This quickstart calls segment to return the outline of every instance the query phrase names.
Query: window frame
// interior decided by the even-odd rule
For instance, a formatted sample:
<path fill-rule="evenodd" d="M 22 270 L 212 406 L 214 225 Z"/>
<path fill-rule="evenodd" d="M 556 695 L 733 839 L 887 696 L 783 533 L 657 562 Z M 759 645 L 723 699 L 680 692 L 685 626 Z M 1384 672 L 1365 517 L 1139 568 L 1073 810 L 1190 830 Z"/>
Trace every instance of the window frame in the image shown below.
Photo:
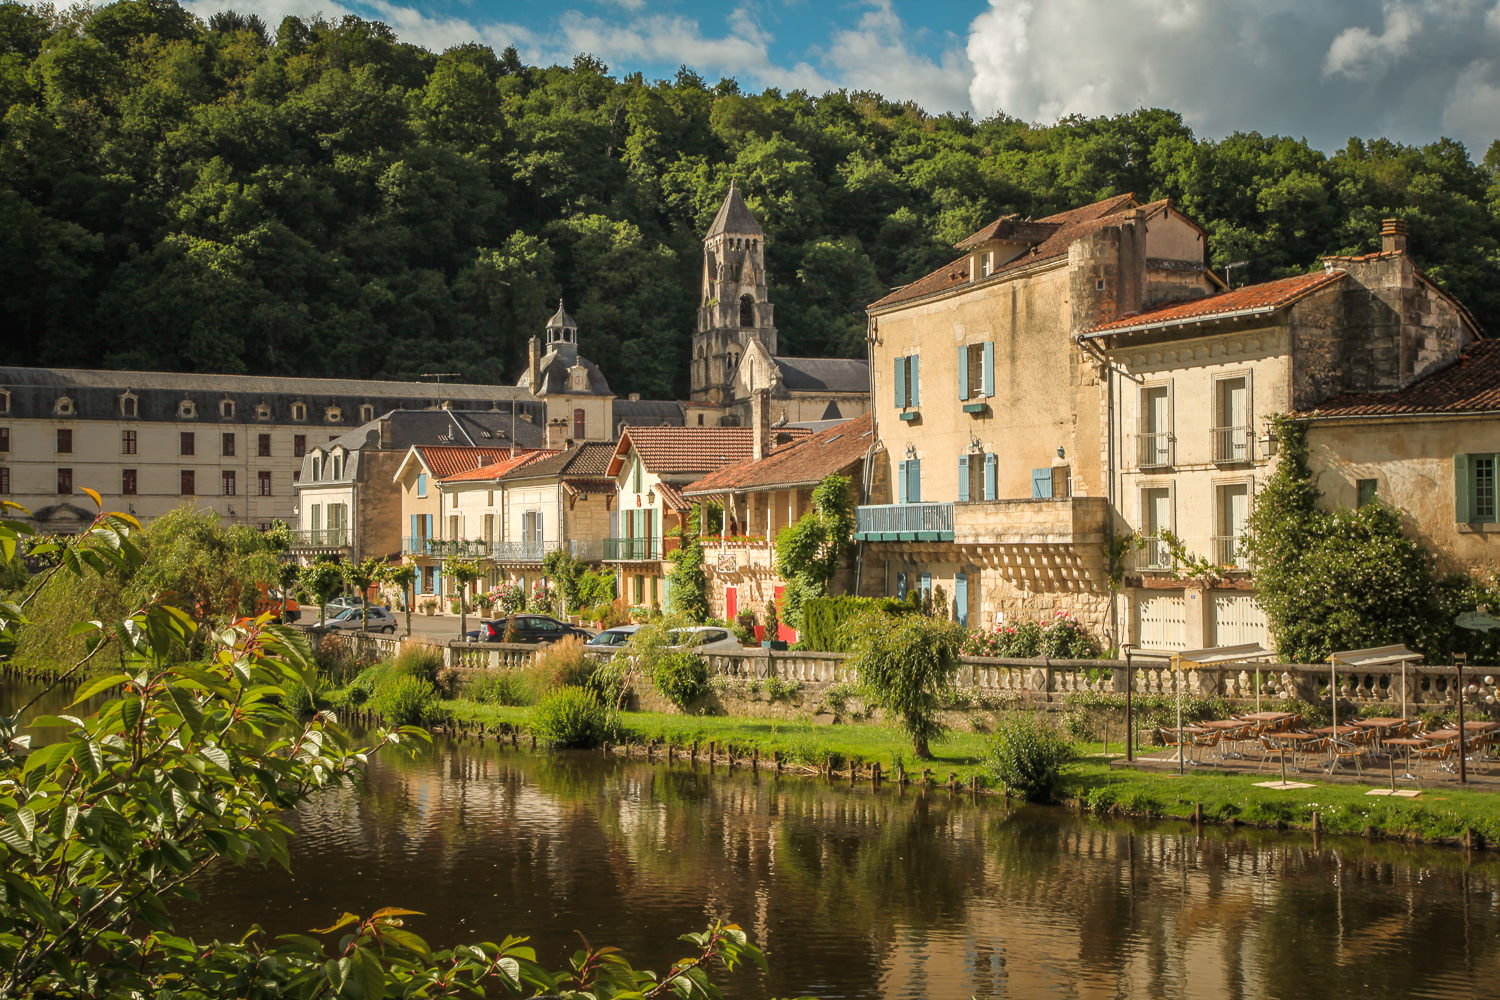
<path fill-rule="evenodd" d="M 189 469 L 181 469 L 179 477 L 179 495 L 184 496 L 196 496 L 196 485 L 195 470 Z"/>
<path fill-rule="evenodd" d="M 223 432 L 221 435 L 221 457 L 235 457 L 237 449 L 236 435 L 232 432 Z"/>
<path fill-rule="evenodd" d="M 227 469 L 221 471 L 221 495 L 226 496 L 237 496 L 237 483 L 236 470 Z"/>
<path fill-rule="evenodd" d="M 1473 526 L 1500 523 L 1500 488 L 1495 481 L 1500 472 L 1500 453 L 1476 452 L 1455 454 L 1455 519 L 1458 524 Z M 1480 503 L 1478 465 L 1482 462 L 1488 462 L 1488 511 L 1482 513 Z"/>
<path fill-rule="evenodd" d="M 134 468 L 121 468 L 121 495 L 132 496 L 138 494 L 138 470 Z"/>
<path fill-rule="evenodd" d="M 56 453 L 61 454 L 73 454 L 73 433 L 72 428 L 56 428 Z"/>
<path fill-rule="evenodd" d="M 74 495 L 73 478 L 73 472 L 72 467 L 56 467 L 57 476 L 56 491 L 57 495 Z"/>
<path fill-rule="evenodd" d="M 121 433 L 121 455 L 134 455 L 138 454 L 138 436 L 136 431 L 132 429 L 124 429 Z"/>
<path fill-rule="evenodd" d="M 271 471 L 267 470 L 257 470 L 257 487 L 259 496 L 273 496 L 273 475 Z"/>
<path fill-rule="evenodd" d="M 179 456 L 195 456 L 196 447 L 195 432 L 188 431 L 186 432 L 179 432 Z"/>
<path fill-rule="evenodd" d="M 257 439 L 257 449 L 258 457 L 272 457 L 272 436 L 268 433 L 259 433 Z"/>

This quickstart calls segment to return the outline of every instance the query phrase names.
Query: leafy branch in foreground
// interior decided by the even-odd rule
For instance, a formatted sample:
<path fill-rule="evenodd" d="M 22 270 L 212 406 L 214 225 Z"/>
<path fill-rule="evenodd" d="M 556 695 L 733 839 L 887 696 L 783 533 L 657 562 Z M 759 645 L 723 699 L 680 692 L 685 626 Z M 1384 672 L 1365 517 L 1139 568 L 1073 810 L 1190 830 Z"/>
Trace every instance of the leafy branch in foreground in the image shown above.
<path fill-rule="evenodd" d="M 83 622 L 89 657 L 107 645 L 117 646 L 123 668 L 84 685 L 63 715 L 0 715 L 0 997 L 86 997 L 109 996 L 360 998 L 404 996 L 718 997 L 708 971 L 764 959 L 736 925 L 719 923 L 685 938 L 692 952 L 661 976 L 634 968 L 615 949 L 584 947 L 563 972 L 548 971 L 520 936 L 436 951 L 404 925 L 414 911 L 386 908 L 362 918 L 347 913 L 330 928 L 271 938 L 255 927 L 237 942 L 198 942 L 174 933 L 171 904 L 187 895 L 194 877 L 212 863 L 289 862 L 289 828 L 279 816 L 324 788 L 354 781 L 372 753 L 427 738 L 420 730 L 383 730 L 370 745 L 358 745 L 325 713 L 303 723 L 286 706 L 288 691 L 315 683 L 315 666 L 301 634 L 260 620 L 213 634 L 204 661 L 178 664 L 174 655 L 202 626 L 186 611 L 152 602 L 118 622 Z M 137 572 L 146 556 L 130 539 L 137 526 L 129 518 L 101 514 L 86 533 L 57 544 L 55 573 Z M 0 634 L 13 642 L 26 613 L 13 602 L 0 609 Z M 0 522 L 0 551 L 12 550 L 27 529 L 18 522 Z M 91 713 L 73 710 L 102 699 Z"/>

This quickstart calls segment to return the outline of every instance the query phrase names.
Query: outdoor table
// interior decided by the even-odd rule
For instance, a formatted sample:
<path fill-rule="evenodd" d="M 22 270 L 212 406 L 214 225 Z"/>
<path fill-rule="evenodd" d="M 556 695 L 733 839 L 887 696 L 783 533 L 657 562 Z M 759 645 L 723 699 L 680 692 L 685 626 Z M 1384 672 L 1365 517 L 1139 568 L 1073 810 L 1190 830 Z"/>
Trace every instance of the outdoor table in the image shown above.
<path fill-rule="evenodd" d="M 1273 740 L 1283 740 L 1290 743 L 1294 752 L 1294 770 L 1297 765 L 1297 758 L 1301 752 L 1301 742 L 1323 738 L 1317 733 L 1301 731 L 1266 734 Z"/>
<path fill-rule="evenodd" d="M 1382 717 L 1357 720 L 1352 724 L 1362 729 L 1373 731 L 1376 751 L 1383 754 L 1385 745 L 1389 741 L 1385 737 L 1386 731 L 1399 727 L 1407 721 L 1406 719 L 1390 717 Z"/>
<path fill-rule="evenodd" d="M 1220 731 L 1222 734 L 1217 756 L 1221 758 L 1233 757 L 1242 759 L 1243 753 L 1238 749 L 1226 749 L 1222 739 L 1237 731 L 1250 729 L 1253 725 L 1251 721 L 1242 720 L 1216 720 L 1199 723 L 1206 730 Z"/>
<path fill-rule="evenodd" d="M 1264 723 L 1268 723 L 1277 722 L 1294 717 L 1295 713 L 1283 712 L 1266 711 L 1247 714 L 1244 718 L 1249 721 Z"/>
<path fill-rule="evenodd" d="M 1340 724 L 1335 730 L 1335 726 L 1329 726 L 1321 727 L 1311 731 L 1315 734 L 1329 736 L 1340 736 L 1360 731 L 1358 727 L 1352 724 Z"/>
<path fill-rule="evenodd" d="M 1405 772 L 1397 777 L 1407 780 L 1416 780 L 1416 776 L 1411 772 L 1410 757 L 1412 750 L 1427 746 L 1429 741 L 1425 739 L 1409 737 L 1398 737 L 1385 740 L 1386 744 L 1403 748 L 1405 760 Z"/>

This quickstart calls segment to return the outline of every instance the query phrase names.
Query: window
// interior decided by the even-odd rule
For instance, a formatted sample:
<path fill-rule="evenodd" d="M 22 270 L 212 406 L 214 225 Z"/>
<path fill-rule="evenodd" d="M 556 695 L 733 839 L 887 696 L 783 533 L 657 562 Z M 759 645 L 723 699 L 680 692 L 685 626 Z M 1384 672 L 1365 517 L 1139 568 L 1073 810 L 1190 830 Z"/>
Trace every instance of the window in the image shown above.
<path fill-rule="evenodd" d="M 121 492 L 124 495 L 133 495 L 137 494 L 137 470 L 133 469 L 122 469 Z"/>
<path fill-rule="evenodd" d="M 196 417 L 196 405 L 191 399 L 184 399 L 179 402 L 177 412 L 178 417 L 182 419 L 192 419 Z"/>
<path fill-rule="evenodd" d="M 993 273 L 994 267 L 994 251 L 985 251 L 978 255 L 978 277 L 987 277 Z"/>
<path fill-rule="evenodd" d="M 195 494 L 195 478 L 193 470 L 181 470 L 180 475 L 180 494 L 184 496 L 191 496 Z"/>
<path fill-rule="evenodd" d="M 135 418 L 138 414 L 138 397 L 131 393 L 127 392 L 119 398 L 120 412 L 122 416 L 129 418 Z"/>
<path fill-rule="evenodd" d="M 331 456 L 332 466 L 332 479 L 337 480 L 343 478 L 344 466 L 344 454 L 340 452 L 336 452 Z"/>
<path fill-rule="evenodd" d="M 321 459 L 315 454 L 310 463 L 311 480 L 315 482 L 319 480 L 321 468 Z"/>
<path fill-rule="evenodd" d="M 994 395 L 994 342 L 959 346 L 958 369 L 958 381 L 959 397 L 961 401 Z"/>
<path fill-rule="evenodd" d="M 57 398 L 54 404 L 54 414 L 61 416 L 71 415 L 74 411 L 74 403 L 70 397 L 65 395 Z"/>
<path fill-rule="evenodd" d="M 269 403 L 262 401 L 256 405 L 255 415 L 258 420 L 270 420 L 272 413 Z"/>
<path fill-rule="evenodd" d="M 903 571 L 896 573 L 896 598 L 903 601 L 906 599 L 908 587 L 908 574 Z"/>
<path fill-rule="evenodd" d="M 61 495 L 67 495 L 73 492 L 72 468 L 57 468 L 57 493 Z"/>
<path fill-rule="evenodd" d="M 1138 438 L 1138 460 L 1140 468 L 1154 468 L 1170 466 L 1172 462 L 1171 406 L 1170 386 L 1164 385 L 1142 387 L 1140 398 L 1140 432 Z"/>
<path fill-rule="evenodd" d="M 10 413 L 10 395 L 8 391 L 0 390 L 0 413 Z"/>
<path fill-rule="evenodd" d="M 295 484 L 300 482 L 301 470 L 293 470 L 293 480 Z"/>
<path fill-rule="evenodd" d="M 575 408 L 573 415 L 573 436 L 575 441 L 583 441 L 586 436 L 586 414 L 584 409 L 580 408 Z"/>
<path fill-rule="evenodd" d="M 10 429 L 7 427 L 0 427 L 0 452 L 8 452 L 10 449 Z"/>
<path fill-rule="evenodd" d="M 234 417 L 235 411 L 235 403 L 231 400 L 226 399 L 220 401 L 219 407 L 221 418 L 230 419 Z"/>
<path fill-rule="evenodd" d="M 291 407 L 292 417 L 293 421 L 304 421 L 306 418 L 306 405 L 302 402 L 294 402 Z"/>
<path fill-rule="evenodd" d="M 427 477 L 425 473 L 419 473 L 417 477 L 416 488 L 418 498 L 425 498 L 427 495 Z"/>
<path fill-rule="evenodd" d="M 267 457 L 271 456 L 271 434 L 258 434 L 257 449 L 257 453 L 259 457 Z"/>
<path fill-rule="evenodd" d="M 221 475 L 222 477 L 222 494 L 226 496 L 232 496 L 236 495 L 236 473 L 232 470 L 224 470 Z"/>
<path fill-rule="evenodd" d="M 263 496 L 272 496 L 272 474 L 270 471 L 262 470 L 257 472 L 258 488 L 258 495 Z"/>
<path fill-rule="evenodd" d="M 755 327 L 755 304 L 752 296 L 747 294 L 740 297 L 739 305 L 739 327 Z"/>
<path fill-rule="evenodd" d="M 180 432 L 180 455 L 187 456 L 195 455 L 195 436 L 194 432 Z"/>
<path fill-rule="evenodd" d="M 638 457 L 633 461 L 632 476 L 632 492 L 637 494 L 641 493 L 643 467 Z"/>
<path fill-rule="evenodd" d="M 1248 375 L 1215 380 L 1215 421 L 1213 445 L 1213 461 L 1222 464 L 1246 462 L 1253 458 L 1253 443 L 1249 383 Z"/>
<path fill-rule="evenodd" d="M 1363 507 L 1377 500 L 1377 479 L 1360 479 L 1356 481 L 1357 497 L 1357 507 Z"/>
<path fill-rule="evenodd" d="M 451 506 L 453 509 L 457 509 L 459 504 L 459 496 L 457 492 L 452 494 L 452 499 Z"/>
<path fill-rule="evenodd" d="M 921 488 L 920 459 L 911 459 L 899 463 L 897 480 L 898 490 L 898 503 L 917 503 L 921 501 Z"/>
<path fill-rule="evenodd" d="M 1032 484 L 1031 499 L 1051 499 L 1056 495 L 1053 471 L 1051 467 L 1032 469 Z"/>
<path fill-rule="evenodd" d="M 221 454 L 226 457 L 234 456 L 236 449 L 235 434 L 231 433 L 223 433 L 222 440 Z"/>
<path fill-rule="evenodd" d="M 359 411 L 361 423 L 367 422 L 373 419 L 374 415 L 374 406 L 371 404 L 362 404 Z"/>
<path fill-rule="evenodd" d="M 306 449 L 306 435 L 302 434 L 294 435 L 293 452 L 293 457 L 301 457 L 305 455 Z"/>
<path fill-rule="evenodd" d="M 457 515 L 452 515 L 449 517 L 448 530 L 448 538 L 451 540 L 458 540 L 461 536 L 461 518 Z"/>
<path fill-rule="evenodd" d="M 137 453 L 137 432 L 133 430 L 122 430 L 121 449 L 121 453 L 127 455 L 133 455 Z"/>
<path fill-rule="evenodd" d="M 1170 569 L 1172 561 L 1168 545 L 1160 536 L 1161 531 L 1171 531 L 1174 526 L 1171 489 L 1167 487 L 1144 488 L 1141 492 L 1141 523 L 1147 536 L 1144 552 L 1144 567 L 1151 569 Z"/>
<path fill-rule="evenodd" d="M 1216 487 L 1216 509 L 1217 531 L 1214 541 L 1214 561 L 1218 566 L 1240 569 L 1248 569 L 1248 560 L 1242 550 L 1241 541 L 1247 526 L 1249 510 L 1250 487 L 1248 483 L 1222 484 Z"/>
<path fill-rule="evenodd" d="M 914 408 L 919 405 L 919 356 L 912 355 L 895 358 L 894 365 L 895 406 L 902 409 Z"/>
<path fill-rule="evenodd" d="M 336 406 L 330 406 L 325 409 L 325 418 L 327 422 L 333 423 L 342 421 L 342 411 L 340 407 Z"/>
<path fill-rule="evenodd" d="M 1497 521 L 1496 480 L 1497 454 L 1464 454 L 1455 456 L 1456 520 L 1460 523 L 1493 523 Z"/>
<path fill-rule="evenodd" d="M 967 627 L 969 623 L 968 582 L 968 573 L 960 572 L 955 575 L 954 584 L 953 607 L 954 619 L 959 626 Z"/>
<path fill-rule="evenodd" d="M 61 454 L 72 453 L 72 429 L 61 428 L 56 430 L 56 451 Z"/>
<path fill-rule="evenodd" d="M 494 533 L 495 515 L 486 513 L 483 517 L 483 538 L 487 543 L 491 543 L 495 540 Z"/>
<path fill-rule="evenodd" d="M 958 478 L 958 501 L 965 502 L 982 500 L 991 501 L 997 500 L 998 457 L 994 454 L 975 454 L 960 455 Z"/>
<path fill-rule="evenodd" d="M 10 471 L 8 467 L 0 466 L 0 494 L 4 494 L 8 495 L 10 492 Z"/>

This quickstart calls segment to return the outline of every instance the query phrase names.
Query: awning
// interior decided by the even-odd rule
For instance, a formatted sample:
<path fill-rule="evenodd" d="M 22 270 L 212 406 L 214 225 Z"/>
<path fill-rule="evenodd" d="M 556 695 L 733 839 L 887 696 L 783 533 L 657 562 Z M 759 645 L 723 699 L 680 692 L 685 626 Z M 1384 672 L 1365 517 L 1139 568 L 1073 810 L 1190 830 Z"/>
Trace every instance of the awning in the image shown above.
<path fill-rule="evenodd" d="M 1181 661 L 1201 666 L 1274 658 L 1275 653 L 1256 643 L 1215 647 L 1192 650 L 1185 650 L 1177 654 Z"/>
<path fill-rule="evenodd" d="M 1410 650 L 1403 645 L 1396 645 L 1331 653 L 1329 659 L 1353 668 L 1371 668 L 1396 665 L 1401 663 L 1422 660 L 1423 655 Z"/>

